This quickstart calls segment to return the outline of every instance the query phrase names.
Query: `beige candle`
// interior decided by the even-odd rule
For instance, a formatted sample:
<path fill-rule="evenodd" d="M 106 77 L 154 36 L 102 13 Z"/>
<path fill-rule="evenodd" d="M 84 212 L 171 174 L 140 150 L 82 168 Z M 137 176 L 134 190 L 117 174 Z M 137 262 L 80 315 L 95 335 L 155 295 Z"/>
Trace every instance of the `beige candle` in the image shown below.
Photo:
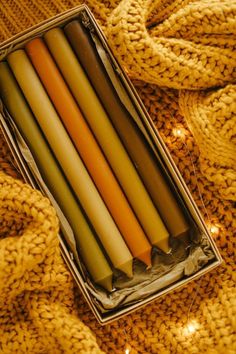
<path fill-rule="evenodd" d="M 110 121 L 85 74 L 64 35 L 61 29 L 56 28 L 47 32 L 44 37 L 49 48 L 75 98 L 76 99 L 106 156 L 124 191 L 143 228 L 151 243 L 166 252 L 169 250 L 168 239 L 168 233 L 160 217 L 136 171 Z"/>
<path fill-rule="evenodd" d="M 132 276 L 132 257 L 120 233 L 100 196 L 73 145 L 41 83 L 30 62 L 26 54 L 23 50 L 17 50 L 9 55 L 7 59 L 14 74 L 29 104 L 51 147 L 55 155 L 70 183 L 88 217 L 103 245 L 114 267 L 123 271 L 129 276 Z"/>

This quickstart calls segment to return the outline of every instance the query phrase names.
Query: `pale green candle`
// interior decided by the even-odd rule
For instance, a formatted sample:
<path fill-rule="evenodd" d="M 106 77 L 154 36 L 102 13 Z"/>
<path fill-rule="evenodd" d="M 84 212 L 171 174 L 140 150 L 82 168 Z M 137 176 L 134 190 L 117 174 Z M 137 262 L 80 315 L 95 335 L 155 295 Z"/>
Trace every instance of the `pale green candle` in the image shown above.
<path fill-rule="evenodd" d="M 151 243 L 166 252 L 169 250 L 168 239 L 168 233 L 160 217 L 136 171 L 109 119 L 85 74 L 64 35 L 61 29 L 55 28 L 46 33 L 44 37 L 49 48 L 62 73 L 93 131 L 124 191 L 143 228 Z"/>
<path fill-rule="evenodd" d="M 0 62 L 0 96 L 5 106 L 15 122 L 25 139 L 35 159 L 44 180 L 71 226 L 75 236 L 78 250 L 88 271 L 91 275 L 95 283 L 96 283 L 111 291 L 112 287 L 112 271 L 95 238 L 69 187 L 52 154 L 19 88 L 17 83 L 6 62 Z"/>
<path fill-rule="evenodd" d="M 14 74 L 32 110 L 48 141 L 55 155 L 70 183 L 88 217 L 103 245 L 114 267 L 123 271 L 129 276 L 132 276 L 132 256 L 105 205 L 94 185 L 91 179 L 71 141 L 42 85 L 29 60 L 26 54 L 23 50 L 17 50 L 9 55 L 7 59 Z"/>

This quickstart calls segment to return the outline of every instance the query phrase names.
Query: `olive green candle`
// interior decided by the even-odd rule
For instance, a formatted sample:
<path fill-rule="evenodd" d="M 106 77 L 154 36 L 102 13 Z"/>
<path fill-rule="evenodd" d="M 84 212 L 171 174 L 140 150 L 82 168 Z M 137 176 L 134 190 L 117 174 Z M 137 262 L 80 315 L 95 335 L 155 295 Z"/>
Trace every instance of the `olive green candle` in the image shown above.
<path fill-rule="evenodd" d="M 119 98 L 112 85 L 109 78 L 104 69 L 103 64 L 94 47 L 94 44 L 83 25 L 79 21 L 74 21 L 65 26 L 65 32 L 79 60 L 87 74 L 112 122 L 119 136 L 127 150 L 141 177 L 144 183 L 146 188 L 150 194 L 154 203 L 158 210 L 169 231 L 172 236 L 178 236 L 186 233 L 189 228 L 187 221 L 170 188 L 159 168 L 156 159 L 151 150 L 148 146 L 142 134 L 130 114 L 121 103 Z"/>
<path fill-rule="evenodd" d="M 7 110 L 14 120 L 20 131 L 25 138 L 45 182 L 58 203 L 65 216 L 73 229 L 79 253 L 81 256 L 88 271 L 91 275 L 94 281 L 108 290 L 112 290 L 112 271 L 95 238 L 71 190 L 70 189 L 64 176 L 56 162 L 44 138 L 42 133 L 35 120 L 23 96 L 17 83 L 6 62 L 0 62 L 0 96 Z"/>

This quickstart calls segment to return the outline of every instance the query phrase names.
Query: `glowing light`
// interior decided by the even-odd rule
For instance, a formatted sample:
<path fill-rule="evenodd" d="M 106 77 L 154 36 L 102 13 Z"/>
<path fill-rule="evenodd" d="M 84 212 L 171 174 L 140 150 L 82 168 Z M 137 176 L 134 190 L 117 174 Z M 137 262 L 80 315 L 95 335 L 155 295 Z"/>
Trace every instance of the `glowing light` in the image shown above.
<path fill-rule="evenodd" d="M 125 354 L 130 354 L 130 350 L 129 349 L 125 349 Z"/>
<path fill-rule="evenodd" d="M 211 225 L 210 227 L 210 231 L 211 233 L 216 235 L 217 234 L 219 233 L 219 227 L 216 225 Z"/>
<path fill-rule="evenodd" d="M 188 330 L 190 334 L 195 332 L 196 331 L 196 327 L 192 324 L 189 324 L 187 327 Z"/>
<path fill-rule="evenodd" d="M 196 332 L 196 331 L 199 327 L 199 325 L 197 321 L 192 321 L 188 323 L 184 329 L 184 334 L 186 335 L 190 335 Z"/>
<path fill-rule="evenodd" d="M 179 128 L 174 128 L 172 131 L 172 132 L 174 136 L 179 138 L 183 138 L 185 137 L 185 133 L 186 133 L 184 128 L 178 127 Z"/>

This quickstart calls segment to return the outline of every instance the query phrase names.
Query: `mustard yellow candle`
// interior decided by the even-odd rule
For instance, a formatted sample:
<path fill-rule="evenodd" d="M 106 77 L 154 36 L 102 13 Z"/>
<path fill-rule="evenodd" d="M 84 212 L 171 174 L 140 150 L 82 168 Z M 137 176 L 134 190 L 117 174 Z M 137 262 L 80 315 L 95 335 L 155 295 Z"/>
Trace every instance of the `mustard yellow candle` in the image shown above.
<path fill-rule="evenodd" d="M 64 124 L 82 159 L 97 187 L 102 197 L 127 244 L 133 256 L 138 258 L 143 261 L 149 266 L 151 265 L 151 246 L 144 234 L 144 233 L 126 199 L 107 162 L 95 138 L 82 115 L 73 97 L 63 79 L 45 44 L 41 38 L 36 38 L 26 44 L 26 50 L 45 88 Z"/>
<path fill-rule="evenodd" d="M 79 253 L 82 258 L 87 269 L 95 282 L 111 292 L 112 286 L 112 271 L 95 238 L 79 206 L 72 193 L 45 140 L 19 88 L 17 83 L 6 62 L 0 62 L 0 96 L 3 102 L 25 139 L 35 159 L 44 180 L 60 207 L 71 226 L 73 230 L 75 237 Z"/>
<path fill-rule="evenodd" d="M 56 28 L 47 32 L 44 37 L 48 46 L 64 77 L 95 135 L 106 156 L 124 191 L 145 232 L 151 243 L 166 252 L 169 250 L 168 239 L 168 233 L 159 215 L 137 173 L 109 119 L 85 74 L 64 35 L 61 29 Z"/>
<path fill-rule="evenodd" d="M 42 85 L 29 60 L 26 54 L 23 50 L 17 50 L 9 55 L 7 59 L 14 74 L 27 100 L 53 151 L 65 174 L 80 202 L 103 245 L 114 267 L 123 271 L 129 276 L 132 276 L 132 256 L 123 240 L 121 235 L 92 181 L 71 141 Z"/>

